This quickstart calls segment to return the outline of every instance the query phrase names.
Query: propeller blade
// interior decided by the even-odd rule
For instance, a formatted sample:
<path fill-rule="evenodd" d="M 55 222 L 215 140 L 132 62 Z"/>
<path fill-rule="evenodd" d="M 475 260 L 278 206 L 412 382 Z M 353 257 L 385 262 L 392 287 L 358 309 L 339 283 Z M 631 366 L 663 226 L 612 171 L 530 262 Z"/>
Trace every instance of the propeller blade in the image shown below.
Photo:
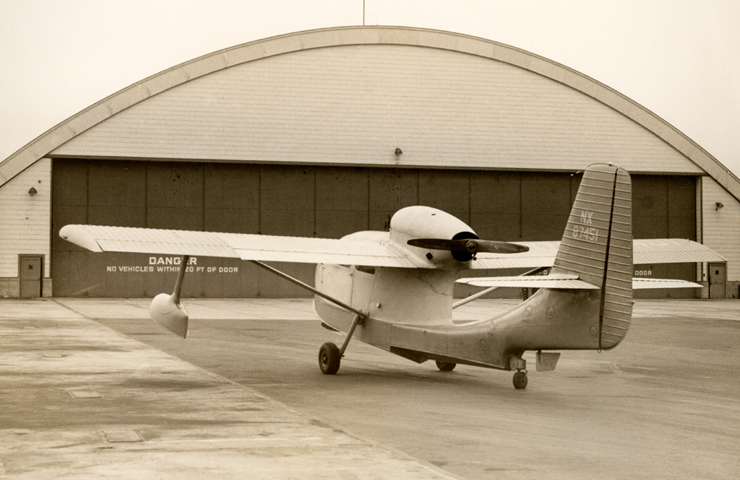
<path fill-rule="evenodd" d="M 410 245 L 422 248 L 438 250 L 446 250 L 456 252 L 464 252 L 474 254 L 482 252 L 489 253 L 519 253 L 528 251 L 529 247 L 508 242 L 474 239 L 439 239 L 428 238 L 424 239 L 412 239 L 407 242 Z"/>

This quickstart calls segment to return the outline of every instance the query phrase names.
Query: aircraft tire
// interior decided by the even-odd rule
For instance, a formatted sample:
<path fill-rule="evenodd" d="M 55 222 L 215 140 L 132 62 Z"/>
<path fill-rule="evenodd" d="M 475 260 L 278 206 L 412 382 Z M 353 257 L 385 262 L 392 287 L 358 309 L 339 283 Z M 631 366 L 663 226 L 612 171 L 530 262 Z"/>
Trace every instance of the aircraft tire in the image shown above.
<path fill-rule="evenodd" d="M 319 351 L 318 358 L 320 370 L 324 374 L 331 375 L 336 374 L 339 369 L 341 360 L 341 354 L 339 348 L 333 343 L 329 342 L 322 345 Z"/>
<path fill-rule="evenodd" d="M 515 372 L 513 379 L 513 384 L 516 389 L 525 389 L 528 383 L 527 372 L 522 370 Z"/>
<path fill-rule="evenodd" d="M 455 368 L 457 364 L 452 362 L 450 362 L 436 361 L 436 365 L 439 370 L 442 371 L 447 372 L 451 371 Z"/>

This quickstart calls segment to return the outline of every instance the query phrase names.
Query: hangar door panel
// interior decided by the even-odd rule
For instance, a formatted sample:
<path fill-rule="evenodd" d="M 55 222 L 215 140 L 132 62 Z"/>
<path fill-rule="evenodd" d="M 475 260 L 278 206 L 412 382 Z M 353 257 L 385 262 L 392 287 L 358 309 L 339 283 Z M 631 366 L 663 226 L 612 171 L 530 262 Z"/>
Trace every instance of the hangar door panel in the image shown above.
<path fill-rule="evenodd" d="M 522 175 L 521 197 L 522 207 L 522 239 L 535 241 L 560 240 L 567 222 L 571 207 L 571 174 L 542 174 L 532 173 Z"/>
<path fill-rule="evenodd" d="M 391 215 L 402 207 L 423 204 L 449 211 L 469 224 L 481 237 L 497 240 L 560 240 L 580 177 L 564 173 L 506 172 L 417 169 L 270 165 L 204 164 L 173 162 L 88 161 L 55 159 L 53 182 L 53 252 L 54 294 L 59 296 L 138 297 L 171 291 L 179 268 L 178 257 L 135 254 L 92 254 L 58 238 L 58 229 L 69 223 L 100 224 L 338 238 L 356 230 L 387 230 Z M 695 239 L 695 178 L 681 177 L 635 176 L 635 238 L 648 238 L 670 235 Z M 184 285 L 184 295 L 200 297 L 285 297 L 306 296 L 306 292 L 252 265 L 237 259 L 193 258 Z M 691 265 L 635 266 L 645 276 L 694 280 L 695 266 Z M 312 285 L 314 265 L 283 264 L 285 271 Z M 661 295 L 694 294 L 675 290 Z"/>
<path fill-rule="evenodd" d="M 368 169 L 369 192 L 369 230 L 388 230 L 391 217 L 396 211 L 404 207 L 419 204 L 419 176 L 417 170 L 411 169 Z"/>
<path fill-rule="evenodd" d="M 504 241 L 517 241 L 522 239 L 521 234 L 521 174 L 512 172 L 476 172 L 471 174 L 470 185 L 470 194 L 471 226 L 481 238 Z"/>
<path fill-rule="evenodd" d="M 369 229 L 368 223 L 369 179 L 367 169 L 355 168 L 324 168 L 316 170 L 316 237 L 339 238 L 348 234 Z"/>
<path fill-rule="evenodd" d="M 632 175 L 633 191 L 633 233 L 635 238 L 683 238 L 696 241 L 696 177 L 689 176 L 645 175 Z M 649 278 L 673 278 L 696 282 L 696 264 L 672 264 L 634 265 L 634 276 Z M 694 289 L 663 289 L 661 290 L 637 290 L 634 294 L 636 298 L 695 298 L 697 294 Z"/>

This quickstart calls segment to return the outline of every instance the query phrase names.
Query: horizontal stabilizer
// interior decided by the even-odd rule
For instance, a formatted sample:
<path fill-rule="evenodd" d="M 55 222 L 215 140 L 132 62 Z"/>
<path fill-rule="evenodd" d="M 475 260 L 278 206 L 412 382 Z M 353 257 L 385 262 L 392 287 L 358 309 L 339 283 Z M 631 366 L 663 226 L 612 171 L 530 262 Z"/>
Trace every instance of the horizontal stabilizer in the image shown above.
<path fill-rule="evenodd" d="M 525 288 L 575 289 L 598 289 L 601 288 L 579 279 L 577 275 L 565 274 L 550 274 L 552 275 L 484 277 L 461 278 L 456 282 L 478 287 Z M 684 280 L 674 279 L 662 279 L 632 278 L 633 289 L 655 289 L 678 288 L 702 288 L 702 285 Z"/>
<path fill-rule="evenodd" d="M 521 276 L 512 276 L 469 278 L 461 278 L 456 282 L 481 287 L 503 287 L 526 288 L 537 288 L 591 290 L 598 290 L 600 287 L 581 280 L 577 275 L 567 274 L 553 274 L 549 275 Z"/>
<path fill-rule="evenodd" d="M 633 265 L 654 264 L 696 263 L 701 262 L 726 262 L 725 258 L 707 246 L 690 240 L 673 238 L 669 239 L 633 239 Z M 527 252 L 512 254 L 480 253 L 470 268 L 481 269 L 496 269 L 549 267 L 553 266 L 554 260 L 561 242 L 556 241 L 541 241 L 539 242 L 517 242 L 517 244 L 530 248 Z"/>

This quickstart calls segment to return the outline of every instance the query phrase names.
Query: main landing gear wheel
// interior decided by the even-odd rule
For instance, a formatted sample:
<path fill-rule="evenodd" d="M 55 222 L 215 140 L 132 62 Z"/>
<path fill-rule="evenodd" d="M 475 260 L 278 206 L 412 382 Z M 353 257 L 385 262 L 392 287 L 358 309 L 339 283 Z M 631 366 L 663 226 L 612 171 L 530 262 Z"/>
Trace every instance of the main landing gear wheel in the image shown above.
<path fill-rule="evenodd" d="M 527 371 L 521 370 L 515 373 L 513 377 L 513 384 L 516 389 L 525 389 L 527 385 L 528 381 L 527 376 Z"/>
<path fill-rule="evenodd" d="M 442 371 L 447 372 L 451 371 L 455 368 L 457 364 L 452 362 L 450 362 L 436 361 L 436 365 L 439 370 Z"/>
<path fill-rule="evenodd" d="M 322 373 L 329 375 L 335 374 L 339 369 L 342 355 L 338 347 L 333 343 L 328 342 L 322 345 L 320 348 L 318 356 L 319 366 Z"/>

